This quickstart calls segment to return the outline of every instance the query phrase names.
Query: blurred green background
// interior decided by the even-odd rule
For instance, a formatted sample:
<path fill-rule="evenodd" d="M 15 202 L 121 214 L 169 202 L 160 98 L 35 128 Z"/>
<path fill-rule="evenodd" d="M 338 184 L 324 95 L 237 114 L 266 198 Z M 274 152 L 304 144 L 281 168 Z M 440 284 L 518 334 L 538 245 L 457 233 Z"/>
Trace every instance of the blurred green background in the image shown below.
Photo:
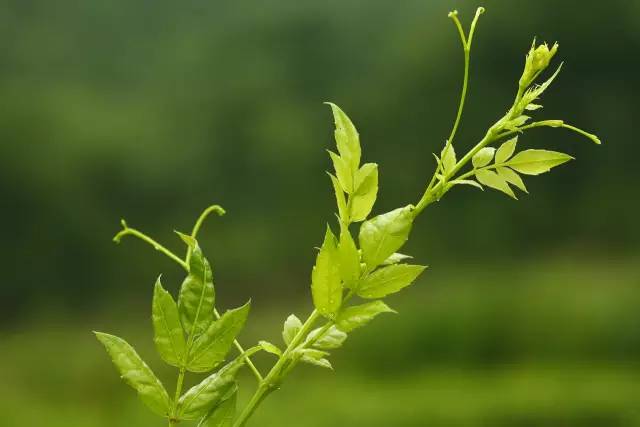
<path fill-rule="evenodd" d="M 328 99 L 341 105 L 360 129 L 366 160 L 380 163 L 381 189 L 377 213 L 417 200 L 434 167 L 431 153 L 440 149 L 454 118 L 462 71 L 462 52 L 447 12 L 456 7 L 467 24 L 479 3 L 487 7 L 474 41 L 470 95 L 457 145 L 469 148 L 510 104 L 531 37 L 561 43 L 562 73 L 544 97 L 545 108 L 536 117 L 559 118 L 598 133 L 606 144 L 598 147 L 564 130 L 538 130 L 521 137 L 521 145 L 559 149 L 575 156 L 577 161 L 527 182 L 531 193 L 515 202 L 496 192 L 461 188 L 427 210 L 416 225 L 407 251 L 431 267 L 417 284 L 389 302 L 401 315 L 389 316 L 356 333 L 333 358 L 335 374 L 303 367 L 260 409 L 253 426 L 563 426 L 640 426 L 640 240 L 636 126 L 640 35 L 640 1 L 465 1 L 281 0 L 277 1 L 133 0 L 92 1 L 6 0 L 0 2 L 0 191 L 2 229 L 0 304 L 0 426 L 105 427 L 162 425 L 120 380 L 90 330 L 110 331 L 131 341 L 172 390 L 175 372 L 164 370 L 152 347 L 149 305 L 154 278 L 163 272 L 167 287 L 176 292 L 182 274 L 170 261 L 137 240 L 111 243 L 121 217 L 178 251 L 182 246 L 171 230 L 188 230 L 204 206 L 221 203 L 229 214 L 206 223 L 200 241 L 214 264 L 219 305 L 224 309 L 252 298 L 254 310 L 240 341 L 278 340 L 282 322 L 292 310 L 301 317 L 310 312 L 309 273 L 326 221 L 333 221 L 333 194 L 325 172 L 330 166 L 325 150 L 334 145 Z M 273 360 L 260 354 L 258 364 L 265 370 Z M 243 398 L 251 391 L 252 377 L 245 377 Z"/>

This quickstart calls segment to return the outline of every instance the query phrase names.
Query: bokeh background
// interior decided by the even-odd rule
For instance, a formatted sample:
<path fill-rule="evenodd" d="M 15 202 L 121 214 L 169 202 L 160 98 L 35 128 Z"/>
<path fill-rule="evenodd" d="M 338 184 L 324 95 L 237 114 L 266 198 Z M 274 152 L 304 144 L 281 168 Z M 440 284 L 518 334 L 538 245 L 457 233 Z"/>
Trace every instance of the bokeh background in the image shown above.
<path fill-rule="evenodd" d="M 308 1 L 121 0 L 97 1 L 4 0 L 0 2 L 0 193 L 2 233 L 0 252 L 0 426 L 105 427 L 162 425 L 120 380 L 90 330 L 109 331 L 127 338 L 173 390 L 175 373 L 163 368 L 152 347 L 149 305 L 154 278 L 163 272 L 167 287 L 176 292 L 183 274 L 167 259 L 137 240 L 110 241 L 123 217 L 178 252 L 182 247 L 172 230 L 188 230 L 202 209 L 212 203 L 223 204 L 229 214 L 206 223 L 200 241 L 214 264 L 219 306 L 224 309 L 252 298 L 254 311 L 241 341 L 250 343 L 262 337 L 278 342 L 283 319 L 292 311 L 302 317 L 311 310 L 308 284 L 315 249 L 334 210 L 325 150 L 333 146 L 331 115 L 323 100 L 341 104 L 360 129 L 366 160 L 381 164 L 381 191 L 376 213 L 416 201 L 433 169 L 431 153 L 440 149 L 455 114 L 462 71 L 462 52 L 447 12 L 456 7 L 467 25 L 477 5 L 486 6 L 474 44 L 469 99 L 457 145 L 469 148 L 510 104 L 531 38 L 559 42 L 565 66 L 536 117 L 561 118 L 599 134 L 605 143 L 600 147 L 563 130 L 538 130 L 521 137 L 521 145 L 561 149 L 578 160 L 527 182 L 531 193 L 515 202 L 494 191 L 456 190 L 421 216 L 406 250 L 431 267 L 411 289 L 389 301 L 401 314 L 378 319 L 368 328 L 356 332 L 333 358 L 335 374 L 304 366 L 260 410 L 252 426 L 523 426 L 640 426 L 640 202 L 637 172 L 638 56 L 640 44 L 640 1 L 406 1 L 340 0 Z M 258 364 L 265 370 L 273 360 L 260 354 Z M 251 391 L 252 377 L 245 377 L 243 398 Z"/>

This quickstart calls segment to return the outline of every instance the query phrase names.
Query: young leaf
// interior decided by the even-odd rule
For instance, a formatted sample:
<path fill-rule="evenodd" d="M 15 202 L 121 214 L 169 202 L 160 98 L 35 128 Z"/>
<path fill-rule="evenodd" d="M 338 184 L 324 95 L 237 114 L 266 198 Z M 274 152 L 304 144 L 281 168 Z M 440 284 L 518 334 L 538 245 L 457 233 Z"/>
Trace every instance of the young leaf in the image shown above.
<path fill-rule="evenodd" d="M 298 333 L 302 327 L 302 323 L 298 317 L 293 314 L 291 314 L 286 320 L 284 324 L 283 334 L 282 332 L 284 342 L 287 346 L 291 343 L 294 338 Z"/>
<path fill-rule="evenodd" d="M 402 264 L 397 264 L 384 267 L 377 270 L 365 278 L 358 289 L 357 294 L 363 298 L 371 299 L 372 298 L 381 298 L 393 293 L 397 292 L 409 285 L 426 269 L 426 266 Z"/>
<path fill-rule="evenodd" d="M 507 161 L 513 154 L 516 148 L 518 138 L 517 136 L 503 143 L 497 150 L 495 156 L 495 164 L 501 164 Z"/>
<path fill-rule="evenodd" d="M 333 318 L 339 309 L 342 301 L 342 286 L 340 278 L 338 259 L 338 254 L 335 237 L 328 226 L 324 241 L 316 258 L 316 262 L 312 272 L 312 280 L 311 287 L 314 305 L 321 314 L 329 319 Z"/>
<path fill-rule="evenodd" d="M 271 343 L 263 340 L 262 339 L 259 343 L 263 350 L 267 352 L 278 356 L 282 356 L 282 352 L 278 347 Z"/>
<path fill-rule="evenodd" d="M 361 150 L 358 132 L 349 117 L 336 105 L 332 103 L 326 103 L 331 107 L 334 118 L 335 126 L 335 130 L 334 134 L 339 154 L 347 163 L 353 172 L 358 171 L 361 154 Z"/>
<path fill-rule="evenodd" d="M 339 216 L 342 221 L 349 221 L 346 205 L 346 201 L 344 192 L 339 182 L 337 177 L 329 173 L 331 179 L 335 194 L 338 211 Z"/>
<path fill-rule="evenodd" d="M 466 185 L 475 187 L 481 190 L 485 190 L 484 189 L 477 181 L 466 179 L 457 179 L 449 182 L 450 185 Z"/>
<path fill-rule="evenodd" d="M 298 351 L 302 354 L 300 360 L 305 363 L 320 367 L 329 369 L 333 369 L 331 364 L 325 357 L 329 355 L 329 353 L 323 351 L 312 349 L 302 349 Z"/>
<path fill-rule="evenodd" d="M 329 151 L 330 156 L 332 160 L 337 177 L 341 187 L 345 192 L 351 194 L 354 189 L 354 174 L 349 164 L 340 156 L 333 152 Z"/>
<path fill-rule="evenodd" d="M 515 186 L 521 190 L 527 193 L 528 192 L 524 183 L 520 176 L 515 172 L 513 170 L 506 167 L 497 167 L 496 170 L 499 175 L 509 183 Z"/>
<path fill-rule="evenodd" d="M 211 410 L 201 421 L 198 425 L 198 427 L 232 427 L 235 415 L 237 402 L 237 392 L 235 392 L 227 399 L 222 402 L 216 407 Z"/>
<path fill-rule="evenodd" d="M 355 173 L 355 190 L 352 201 L 350 216 L 352 222 L 359 222 L 365 220 L 369 214 L 376 200 L 378 189 L 378 168 L 377 164 L 371 163 L 366 163 Z"/>
<path fill-rule="evenodd" d="M 400 263 L 400 262 L 408 260 L 413 258 L 412 256 L 406 255 L 399 253 L 396 252 L 389 256 L 382 264 L 383 265 L 391 265 Z"/>
<path fill-rule="evenodd" d="M 183 329 L 179 317 L 178 309 L 176 303 L 171 295 L 163 288 L 159 276 L 155 284 L 152 307 L 152 319 L 154 330 L 154 341 L 158 352 L 163 360 L 170 365 L 180 367 L 184 361 L 186 346 Z"/>
<path fill-rule="evenodd" d="M 363 260 L 370 270 L 381 264 L 390 256 L 404 245 L 411 230 L 412 224 L 414 217 L 412 204 L 375 217 L 362 223 L 359 235 L 359 239 Z"/>
<path fill-rule="evenodd" d="M 528 175 L 538 175 L 547 172 L 552 168 L 573 159 L 574 158 L 564 153 L 538 149 L 530 149 L 519 152 L 510 160 L 505 164 L 508 166 L 518 172 Z"/>
<path fill-rule="evenodd" d="M 455 166 L 457 162 L 455 150 L 453 145 L 446 145 L 441 154 L 443 170 L 445 175 L 449 174 Z"/>
<path fill-rule="evenodd" d="M 379 314 L 384 313 L 395 313 L 395 311 L 389 307 L 381 300 L 377 300 L 365 304 L 354 306 L 343 309 L 336 320 L 337 327 L 342 331 L 347 333 L 368 323 Z"/>
<path fill-rule="evenodd" d="M 190 389 L 179 399 L 177 407 L 178 419 L 191 420 L 200 418 L 204 416 L 226 398 L 232 394 L 237 386 L 235 382 L 235 378 L 238 371 L 244 363 L 245 359 L 241 357 L 226 365 L 217 372 L 211 375 L 195 386 Z"/>
<path fill-rule="evenodd" d="M 204 256 L 199 246 L 196 245 L 193 250 L 189 266 L 189 272 L 181 287 L 178 303 L 178 307 L 182 324 L 188 336 L 197 337 L 205 331 L 214 318 L 213 309 L 215 301 L 215 293 L 210 264 Z"/>
<path fill-rule="evenodd" d="M 351 235 L 347 227 L 342 224 L 338 246 L 338 259 L 340 276 L 346 287 L 351 288 L 356 284 L 360 276 L 360 255 Z"/>
<path fill-rule="evenodd" d="M 482 169 L 475 172 L 476 177 L 479 182 L 484 185 L 498 190 L 503 192 L 513 198 L 517 199 L 515 195 L 504 178 L 503 178 L 493 171 L 485 169 Z"/>
<path fill-rule="evenodd" d="M 192 372 L 206 372 L 211 370 L 223 361 L 231 348 L 236 337 L 243 328 L 246 322 L 250 309 L 250 301 L 241 307 L 231 310 L 226 311 L 218 320 L 211 322 L 209 326 L 194 342 L 189 352 L 189 356 L 186 368 Z"/>
<path fill-rule="evenodd" d="M 99 332 L 95 332 L 97 339 L 103 344 L 124 381 L 137 391 L 140 398 L 152 411 L 161 416 L 167 416 L 170 411 L 170 399 L 164 387 L 160 381 L 146 364 L 129 344 L 121 338 L 111 335 Z"/>
<path fill-rule="evenodd" d="M 332 326 L 322 334 L 323 328 L 318 328 L 310 332 L 306 340 L 307 343 L 314 341 L 312 345 L 313 347 L 324 350 L 335 349 L 341 347 L 347 337 L 346 333 L 335 326 Z"/>
<path fill-rule="evenodd" d="M 494 157 L 495 149 L 491 147 L 484 147 L 475 154 L 472 158 L 472 163 L 474 168 L 479 168 L 488 165 Z"/>

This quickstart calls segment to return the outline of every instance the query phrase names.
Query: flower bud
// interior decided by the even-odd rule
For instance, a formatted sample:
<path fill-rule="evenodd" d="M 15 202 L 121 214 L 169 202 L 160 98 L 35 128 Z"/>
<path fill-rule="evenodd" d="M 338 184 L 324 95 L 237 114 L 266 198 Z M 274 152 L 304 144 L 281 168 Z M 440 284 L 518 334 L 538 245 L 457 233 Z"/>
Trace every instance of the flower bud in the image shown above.
<path fill-rule="evenodd" d="M 529 86 L 533 81 L 537 74 L 547 68 L 550 62 L 558 50 L 559 45 L 556 42 L 549 50 L 549 46 L 545 43 L 535 47 L 535 41 L 526 57 L 525 66 L 522 76 L 520 80 L 520 84 L 523 88 Z"/>

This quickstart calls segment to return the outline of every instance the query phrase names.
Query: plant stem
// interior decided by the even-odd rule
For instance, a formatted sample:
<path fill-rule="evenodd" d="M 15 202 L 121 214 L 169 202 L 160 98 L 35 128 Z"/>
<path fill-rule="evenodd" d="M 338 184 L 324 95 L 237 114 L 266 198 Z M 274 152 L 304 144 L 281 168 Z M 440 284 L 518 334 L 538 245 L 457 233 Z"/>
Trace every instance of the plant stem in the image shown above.
<path fill-rule="evenodd" d="M 140 239 L 151 245 L 155 249 L 161 252 L 183 267 L 184 269 L 188 270 L 188 266 L 187 263 L 168 249 L 147 235 L 143 233 L 138 230 L 131 228 L 127 226 L 123 219 L 122 224 L 124 228 L 118 233 L 114 236 L 113 240 L 117 243 L 119 243 L 121 238 L 127 235 L 131 235 Z"/>
<path fill-rule="evenodd" d="M 314 310 L 290 343 L 278 361 L 272 368 L 264 379 L 260 383 L 257 389 L 239 416 L 234 423 L 232 427 L 243 427 L 269 392 L 273 390 L 276 385 L 281 370 L 289 359 L 289 357 L 292 353 L 300 345 L 302 341 L 308 334 L 315 323 L 321 315 L 317 310 Z"/>
<path fill-rule="evenodd" d="M 192 230 L 191 234 L 191 238 L 196 239 L 198 233 L 202 225 L 206 219 L 210 214 L 215 212 L 220 216 L 224 215 L 226 212 L 221 206 L 217 205 L 211 205 L 204 210 L 198 218 Z M 186 263 L 188 264 L 190 260 L 192 252 L 192 248 L 189 246 L 188 247 L 185 259 Z"/>

